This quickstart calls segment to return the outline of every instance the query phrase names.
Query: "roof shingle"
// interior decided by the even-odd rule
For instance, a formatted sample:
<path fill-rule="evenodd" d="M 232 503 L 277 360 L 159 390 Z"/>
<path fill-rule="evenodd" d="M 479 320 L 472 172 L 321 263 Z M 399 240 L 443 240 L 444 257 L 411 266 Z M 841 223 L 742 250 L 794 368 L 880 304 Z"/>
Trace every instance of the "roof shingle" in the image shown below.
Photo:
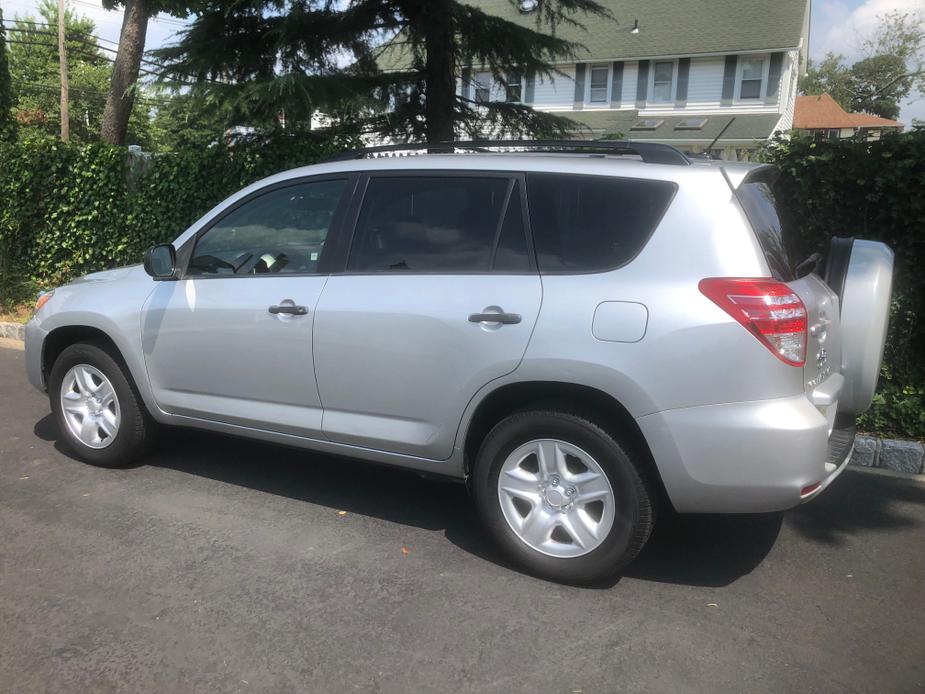
<path fill-rule="evenodd" d="M 899 122 L 867 114 L 846 112 L 828 93 L 817 95 L 797 96 L 794 110 L 793 128 L 803 130 L 826 129 L 843 129 L 865 127 L 902 127 Z"/>

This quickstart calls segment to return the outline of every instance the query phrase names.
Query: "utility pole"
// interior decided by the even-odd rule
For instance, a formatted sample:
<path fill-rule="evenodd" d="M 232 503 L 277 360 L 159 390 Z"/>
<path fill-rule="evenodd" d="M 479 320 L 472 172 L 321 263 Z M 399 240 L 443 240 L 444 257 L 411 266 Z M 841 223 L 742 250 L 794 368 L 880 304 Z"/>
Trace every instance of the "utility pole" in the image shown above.
<path fill-rule="evenodd" d="M 65 45 L 65 0 L 58 0 L 58 48 L 59 52 L 60 90 L 61 139 L 65 142 L 69 142 L 69 105 L 68 82 L 68 69 Z"/>

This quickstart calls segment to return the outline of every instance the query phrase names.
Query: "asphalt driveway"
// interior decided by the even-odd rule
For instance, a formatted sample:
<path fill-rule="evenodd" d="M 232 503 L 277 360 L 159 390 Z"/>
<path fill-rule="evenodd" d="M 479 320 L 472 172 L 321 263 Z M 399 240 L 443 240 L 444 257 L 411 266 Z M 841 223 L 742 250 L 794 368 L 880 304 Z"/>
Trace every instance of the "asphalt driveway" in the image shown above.
<path fill-rule="evenodd" d="M 144 467 L 113 471 L 84 466 L 59 447 L 46 399 L 25 384 L 22 351 L 0 347 L 0 690 L 11 692 L 372 692 L 687 692 L 912 692 L 925 690 L 925 484 L 850 470 L 814 503 L 782 515 L 675 517 L 663 524 L 625 578 L 601 590 L 563 587 L 524 576 L 506 566 L 483 539 L 461 486 L 423 480 L 411 474 L 229 438 L 178 431 Z"/>

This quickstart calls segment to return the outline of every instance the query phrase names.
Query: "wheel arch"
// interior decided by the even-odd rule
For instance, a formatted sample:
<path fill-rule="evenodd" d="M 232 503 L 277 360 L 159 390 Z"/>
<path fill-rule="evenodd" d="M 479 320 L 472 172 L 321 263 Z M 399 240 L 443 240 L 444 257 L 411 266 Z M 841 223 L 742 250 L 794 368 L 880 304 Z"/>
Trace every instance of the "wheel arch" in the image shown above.
<path fill-rule="evenodd" d="M 123 365 L 139 394 L 145 407 L 153 417 L 161 414 L 150 393 L 143 368 L 140 375 L 130 359 L 126 358 L 125 351 L 110 331 L 99 326 L 82 322 L 61 324 L 53 328 L 43 337 L 41 351 L 41 369 L 43 382 L 48 389 L 48 380 L 55 361 L 68 346 L 83 342 L 94 342 L 104 347 L 111 356 Z"/>
<path fill-rule="evenodd" d="M 574 383 L 551 381 L 523 381 L 501 385 L 483 397 L 478 403 L 469 419 L 462 440 L 465 475 L 470 475 L 480 445 L 490 430 L 505 417 L 516 412 L 532 409 L 557 409 L 582 416 L 600 426 L 611 434 L 641 466 L 656 488 L 661 502 L 671 504 L 650 448 L 640 427 L 625 406 L 613 396 L 595 387 Z"/>

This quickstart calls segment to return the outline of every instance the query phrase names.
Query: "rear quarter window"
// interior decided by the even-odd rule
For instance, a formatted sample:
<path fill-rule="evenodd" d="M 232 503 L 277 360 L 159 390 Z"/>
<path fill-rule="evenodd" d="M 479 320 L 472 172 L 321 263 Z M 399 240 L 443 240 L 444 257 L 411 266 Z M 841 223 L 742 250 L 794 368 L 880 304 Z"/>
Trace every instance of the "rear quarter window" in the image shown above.
<path fill-rule="evenodd" d="M 779 206 L 772 188 L 776 172 L 772 171 L 762 172 L 756 177 L 750 177 L 736 190 L 736 195 L 757 238 L 772 274 L 777 280 L 788 281 L 795 279 L 793 258 L 789 249 L 793 248 L 795 242 L 793 230 L 781 220 L 786 218 Z"/>
<path fill-rule="evenodd" d="M 527 179 L 530 219 L 539 270 L 548 273 L 575 273 L 596 272 L 614 269 L 632 260 L 642 249 L 670 204 L 676 189 L 672 182 L 611 177 L 552 174 L 528 174 Z"/>

